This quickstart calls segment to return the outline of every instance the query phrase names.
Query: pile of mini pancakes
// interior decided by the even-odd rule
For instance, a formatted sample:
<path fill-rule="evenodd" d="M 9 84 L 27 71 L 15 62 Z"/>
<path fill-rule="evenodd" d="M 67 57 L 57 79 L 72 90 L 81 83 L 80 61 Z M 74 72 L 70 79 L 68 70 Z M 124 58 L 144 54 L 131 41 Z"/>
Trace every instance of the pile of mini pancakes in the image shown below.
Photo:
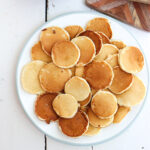
<path fill-rule="evenodd" d="M 31 55 L 32 61 L 24 66 L 21 75 L 21 80 L 24 90 L 32 94 L 37 94 L 34 109 L 36 115 L 40 120 L 44 120 L 48 124 L 52 121 L 57 121 L 62 132 L 66 135 L 72 137 L 77 137 L 84 135 L 92 136 L 98 133 L 103 128 L 108 126 L 113 123 L 120 123 L 122 120 L 131 109 L 131 107 L 141 102 L 144 98 L 146 91 L 146 89 L 143 83 L 135 74 L 141 71 L 144 65 L 144 58 L 140 50 L 133 46 L 127 46 L 124 42 L 117 40 L 112 40 L 112 31 L 108 20 L 104 18 L 94 18 L 87 23 L 85 29 L 78 25 L 70 25 L 64 28 L 65 29 L 55 26 L 49 27 L 42 30 L 40 34 L 40 40 L 31 48 Z"/>

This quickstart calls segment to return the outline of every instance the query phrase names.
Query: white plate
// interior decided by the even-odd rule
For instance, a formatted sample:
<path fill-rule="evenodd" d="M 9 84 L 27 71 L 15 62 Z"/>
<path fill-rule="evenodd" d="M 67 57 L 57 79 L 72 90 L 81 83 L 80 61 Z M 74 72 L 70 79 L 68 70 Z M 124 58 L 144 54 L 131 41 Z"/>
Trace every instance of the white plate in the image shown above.
<path fill-rule="evenodd" d="M 64 27 L 68 25 L 80 25 L 85 28 L 86 23 L 91 19 L 97 17 L 104 17 L 108 19 L 111 25 L 113 33 L 113 38 L 111 39 L 116 39 L 124 41 L 127 45 L 130 45 L 140 47 L 139 45 L 133 36 L 121 26 L 117 23 L 118 21 L 100 13 L 79 12 L 77 13 L 73 13 L 62 15 L 53 19 L 46 23 L 35 31 L 35 32 L 32 36 L 28 41 L 21 53 L 18 63 L 16 77 L 16 82 L 18 95 L 23 108 L 27 115 L 37 128 L 50 137 L 59 141 L 70 144 L 75 145 L 90 145 L 102 143 L 111 139 L 112 139 L 122 133 L 133 122 L 138 115 L 146 100 L 146 97 L 145 99 L 141 104 L 132 108 L 132 109 L 122 122 L 119 124 L 113 124 L 110 126 L 106 128 L 102 129 L 98 135 L 92 137 L 88 137 L 84 136 L 77 138 L 71 138 L 66 136 L 61 133 L 58 127 L 57 123 L 53 123 L 53 122 L 49 125 L 42 121 L 41 121 L 35 116 L 34 111 L 34 104 L 36 96 L 37 95 L 32 95 L 25 92 L 22 87 L 21 84 L 20 79 L 21 71 L 24 65 L 29 62 L 31 61 L 30 52 L 31 48 L 39 39 L 40 31 L 45 28 L 51 26 L 55 26 Z M 143 70 L 138 75 L 143 81 L 148 90 L 148 69 L 146 62 L 145 63 Z"/>

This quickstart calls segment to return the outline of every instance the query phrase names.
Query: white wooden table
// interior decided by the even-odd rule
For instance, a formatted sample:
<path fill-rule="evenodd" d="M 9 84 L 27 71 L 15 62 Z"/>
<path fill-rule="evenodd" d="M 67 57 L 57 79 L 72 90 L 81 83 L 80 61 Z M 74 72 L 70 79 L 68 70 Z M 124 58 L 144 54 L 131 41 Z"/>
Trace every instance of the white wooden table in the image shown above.
<path fill-rule="evenodd" d="M 150 110 L 150 94 L 144 108 L 138 118 L 131 127 L 127 130 L 121 135 L 113 140 L 103 144 L 94 146 L 82 147 L 77 147 L 63 144 L 53 140 L 47 137 L 36 128 L 29 120 L 23 111 L 20 104 L 16 93 L 15 80 L 16 64 L 18 60 L 18 57 L 24 45 L 28 39 L 36 29 L 46 21 L 56 16 L 67 12 L 80 11 L 94 11 L 89 8 L 84 4 L 84 0 L 51 0 L 47 3 L 48 9 L 47 9 L 45 0 L 0 0 L 0 121 L 0 150 L 63 150 L 61 149 L 70 150 L 91 150 L 142 150 L 150 150 L 150 116 L 149 118 Z M 150 33 L 139 30 L 127 25 L 120 23 L 127 29 L 136 37 L 138 41 L 141 45 L 146 55 L 147 60 L 150 61 Z"/>

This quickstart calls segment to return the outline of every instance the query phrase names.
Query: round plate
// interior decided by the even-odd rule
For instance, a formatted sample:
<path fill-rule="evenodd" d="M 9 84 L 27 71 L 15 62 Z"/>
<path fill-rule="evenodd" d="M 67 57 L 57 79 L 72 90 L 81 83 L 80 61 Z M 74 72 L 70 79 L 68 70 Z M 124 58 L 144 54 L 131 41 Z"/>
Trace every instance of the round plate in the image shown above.
<path fill-rule="evenodd" d="M 34 104 L 36 97 L 36 95 L 32 95 L 24 91 L 21 85 L 20 79 L 21 71 L 24 65 L 29 62 L 31 61 L 30 52 L 31 48 L 39 39 L 40 34 L 41 30 L 47 27 L 52 26 L 58 26 L 64 28 L 65 26 L 72 25 L 80 25 L 85 28 L 86 23 L 91 19 L 97 17 L 103 17 L 108 19 L 111 25 L 112 31 L 113 31 L 113 35 L 112 39 L 116 39 L 124 41 L 127 45 L 130 45 L 140 47 L 139 45 L 133 36 L 125 29 L 120 25 L 117 23 L 120 22 L 105 15 L 98 13 L 77 12 L 79 13 L 71 13 L 63 15 L 60 16 L 50 20 L 50 21 L 46 23 L 36 30 L 35 32 L 28 41 L 21 53 L 18 63 L 16 77 L 16 82 L 18 95 L 23 108 L 27 115 L 37 128 L 39 129 L 48 136 L 59 141 L 70 144 L 75 145 L 92 145 L 102 143 L 111 139 L 112 139 L 120 134 L 128 128 L 129 126 L 135 119 L 138 115 L 142 108 L 145 102 L 146 98 L 145 99 L 141 104 L 134 107 L 132 109 L 120 124 L 113 124 L 110 126 L 101 130 L 99 134 L 91 137 L 84 136 L 77 138 L 71 138 L 66 136 L 62 134 L 58 127 L 58 124 L 53 122 L 49 125 L 44 122 L 45 121 L 40 121 L 36 116 L 34 112 Z M 143 70 L 137 75 L 141 78 L 145 85 L 148 90 L 148 68 L 146 62 L 145 63 Z"/>

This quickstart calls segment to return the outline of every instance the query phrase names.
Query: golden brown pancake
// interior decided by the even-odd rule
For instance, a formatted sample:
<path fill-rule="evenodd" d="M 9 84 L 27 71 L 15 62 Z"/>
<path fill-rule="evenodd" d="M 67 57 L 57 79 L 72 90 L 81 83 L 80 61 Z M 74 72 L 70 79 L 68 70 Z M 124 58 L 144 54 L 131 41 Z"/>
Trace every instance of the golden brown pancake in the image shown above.
<path fill-rule="evenodd" d="M 89 118 L 89 122 L 92 126 L 97 127 L 105 127 L 110 125 L 113 121 L 113 119 L 114 117 L 109 118 L 105 119 L 100 119 L 102 118 L 97 117 L 91 109 L 90 107 L 87 112 L 88 118 Z"/>
<path fill-rule="evenodd" d="M 87 106 L 90 102 L 92 97 L 92 93 L 90 92 L 89 96 L 84 100 L 83 101 L 79 101 L 80 106 Z"/>
<path fill-rule="evenodd" d="M 36 43 L 34 46 L 33 46 L 31 50 L 31 54 L 32 60 L 40 60 L 47 63 L 52 62 L 52 61 L 51 57 L 46 54 L 42 49 L 41 42 Z"/>
<path fill-rule="evenodd" d="M 110 42 L 112 43 L 111 44 L 115 45 L 118 49 L 122 49 L 127 46 L 126 45 L 123 41 L 118 40 L 114 40 Z"/>
<path fill-rule="evenodd" d="M 110 41 L 108 37 L 102 32 L 97 32 L 102 38 L 102 43 L 105 44 L 110 44 Z"/>
<path fill-rule="evenodd" d="M 59 119 L 59 125 L 63 133 L 68 136 L 73 137 L 78 137 L 82 135 L 87 131 L 89 124 L 88 118 L 86 114 L 84 112 L 80 111 L 78 111 L 74 117 L 70 119 L 66 119 L 62 118 Z"/>
<path fill-rule="evenodd" d="M 65 85 L 65 90 L 64 88 L 65 93 L 70 94 L 76 98 L 78 102 L 79 101 L 82 101 L 86 99 L 88 97 L 90 93 L 90 87 L 86 80 L 80 77 L 76 76 L 72 77 L 70 80 L 69 79 Z"/>
<path fill-rule="evenodd" d="M 101 129 L 100 127 L 95 127 L 91 125 L 89 125 L 88 129 L 84 134 L 84 135 L 89 136 L 93 136 L 99 133 Z"/>
<path fill-rule="evenodd" d="M 111 44 L 103 44 L 102 48 L 101 49 L 101 50 L 97 56 L 96 54 L 96 58 L 95 56 L 94 60 L 99 61 L 103 61 L 107 59 L 110 55 L 117 54 L 119 51 L 119 49 L 115 46 Z"/>
<path fill-rule="evenodd" d="M 35 104 L 35 113 L 39 119 L 44 120 L 45 120 L 49 125 L 50 121 L 54 121 L 58 119 L 58 117 L 54 110 L 53 111 L 52 103 L 54 99 L 57 95 L 56 93 L 45 93 L 45 94 L 38 96 L 36 101 Z"/>
<path fill-rule="evenodd" d="M 68 25 L 70 26 L 66 26 L 65 29 L 69 34 L 70 35 L 70 39 L 72 39 L 76 37 L 76 35 L 77 35 L 84 30 L 83 29 L 81 26 L 77 25 Z"/>
<path fill-rule="evenodd" d="M 59 67 L 64 68 L 70 68 L 77 64 L 78 61 L 80 57 L 80 50 L 73 42 L 67 41 L 60 41 L 62 42 L 58 42 L 53 46 L 52 51 L 52 57 L 53 63 Z"/>
<path fill-rule="evenodd" d="M 133 75 L 124 71 L 118 66 L 117 66 L 113 68 L 114 76 L 111 86 L 109 88 L 112 92 L 116 94 L 120 94 L 124 92 L 130 88 L 133 82 Z"/>
<path fill-rule="evenodd" d="M 23 89 L 28 92 L 32 94 L 40 94 L 44 93 L 44 91 L 41 86 L 39 80 L 38 76 L 39 74 L 40 69 L 44 66 L 46 65 L 46 63 L 38 60 L 34 61 L 32 61 L 24 66 L 22 70 L 21 77 L 21 81 Z"/>
<path fill-rule="evenodd" d="M 102 38 L 103 37 L 99 36 L 100 35 L 96 33 L 96 32 L 88 30 L 82 32 L 77 36 L 86 36 L 90 38 L 93 42 L 95 44 L 96 50 L 96 54 L 98 54 L 102 46 Z"/>
<path fill-rule="evenodd" d="M 89 63 L 94 59 L 96 50 L 95 51 L 95 46 L 92 40 L 89 38 L 85 36 L 81 36 L 77 37 L 73 39 L 72 38 L 72 42 L 73 42 L 79 47 L 80 51 L 80 58 L 77 64 L 77 66 L 84 66 Z"/>
<path fill-rule="evenodd" d="M 42 45 L 42 49 L 44 50 L 47 55 L 51 55 L 51 51 L 54 44 L 57 42 L 68 40 L 70 39 L 68 32 L 67 32 L 63 29 L 59 27 L 53 26 L 54 27 L 49 27 L 44 29 L 41 31 L 40 40 Z"/>
<path fill-rule="evenodd" d="M 139 49 L 135 47 L 126 47 L 120 51 L 119 54 L 119 62 L 120 66 L 122 69 L 123 70 L 129 73 L 137 73 L 141 71 L 144 65 L 144 59 L 143 55 Z"/>
<path fill-rule="evenodd" d="M 50 64 L 45 65 L 40 71 L 39 75 L 40 83 L 43 89 L 48 92 L 53 93 L 59 92 L 63 90 L 66 82 L 70 79 L 72 74 L 70 69 L 63 69 L 56 66 L 52 63 L 48 63 Z"/>
<path fill-rule="evenodd" d="M 130 107 L 119 106 L 117 111 L 114 117 L 113 123 L 120 123 L 124 118 L 130 110 Z"/>
<path fill-rule="evenodd" d="M 98 31 L 102 32 L 110 39 L 112 36 L 112 31 L 109 23 L 107 19 L 105 18 L 95 18 L 91 20 L 87 23 L 86 28 L 86 30 Z"/>
<path fill-rule="evenodd" d="M 93 97 L 91 103 L 91 108 L 94 113 L 100 118 L 102 119 L 111 118 L 116 112 L 118 107 L 117 102 L 116 96 L 112 94 L 113 93 L 107 91 L 103 91 L 99 90 Z"/>
<path fill-rule="evenodd" d="M 74 116 L 77 112 L 79 104 L 78 105 L 77 101 L 72 95 L 68 94 L 60 94 L 54 99 L 53 104 L 52 103 L 54 109 L 58 116 L 59 115 L 61 117 L 66 118 L 70 118 L 74 117 Z"/>
<path fill-rule="evenodd" d="M 84 75 L 84 66 L 77 66 L 75 69 L 75 76 L 83 77 Z"/>
<path fill-rule="evenodd" d="M 109 64 L 110 64 L 112 68 L 118 66 L 119 66 L 118 59 L 118 54 L 113 54 L 115 55 L 110 55 L 105 61 Z"/>
<path fill-rule="evenodd" d="M 146 93 L 146 89 L 142 81 L 136 76 L 134 76 L 133 82 L 131 87 L 128 90 L 121 94 L 117 95 L 116 95 L 118 102 L 119 105 L 122 106 L 130 107 L 138 104 L 144 99 Z"/>
<path fill-rule="evenodd" d="M 95 90 L 104 89 L 110 86 L 112 82 L 113 78 L 114 74 L 113 76 L 113 71 L 110 65 L 104 61 L 100 62 L 93 62 L 87 66 L 85 67 L 84 76 L 85 74 L 85 79 L 88 81 L 92 88 L 97 89 Z"/>

